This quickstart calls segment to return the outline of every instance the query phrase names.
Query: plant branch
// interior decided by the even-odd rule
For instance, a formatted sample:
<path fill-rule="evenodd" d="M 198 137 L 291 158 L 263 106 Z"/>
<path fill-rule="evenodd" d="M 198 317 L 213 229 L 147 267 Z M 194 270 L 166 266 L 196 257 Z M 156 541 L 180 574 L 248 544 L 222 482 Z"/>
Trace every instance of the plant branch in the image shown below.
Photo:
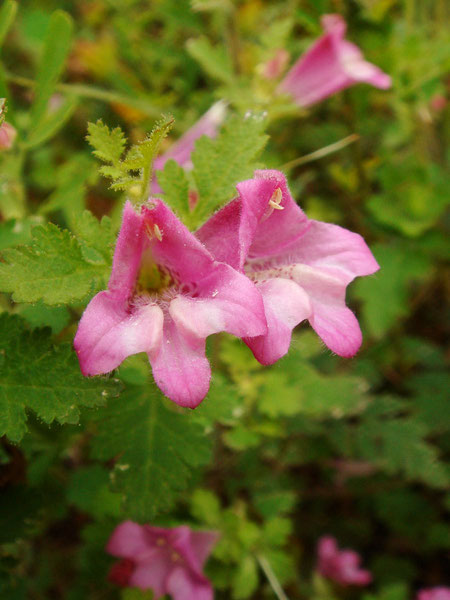
<path fill-rule="evenodd" d="M 332 144 L 326 146 L 308 154 L 288 162 L 279 167 L 279 170 L 289 170 L 293 168 L 322 158 L 338 151 L 344 148 L 360 139 L 359 134 L 354 133 Z"/>
<path fill-rule="evenodd" d="M 258 562 L 260 566 L 271 586 L 275 594 L 279 600 L 289 600 L 282 588 L 269 562 L 265 557 L 261 555 L 256 556 Z"/>

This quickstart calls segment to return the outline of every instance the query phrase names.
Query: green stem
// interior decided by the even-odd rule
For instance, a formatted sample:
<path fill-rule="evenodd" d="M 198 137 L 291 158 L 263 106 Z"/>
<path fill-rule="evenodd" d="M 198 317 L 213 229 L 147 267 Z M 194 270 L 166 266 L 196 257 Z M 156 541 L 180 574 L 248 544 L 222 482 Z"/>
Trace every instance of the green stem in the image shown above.
<path fill-rule="evenodd" d="M 332 144 L 286 163 L 279 168 L 279 170 L 288 170 L 293 168 L 319 159 L 338 151 L 351 144 L 359 140 L 360 136 L 357 134 L 352 134 Z"/>
<path fill-rule="evenodd" d="M 260 566 L 271 586 L 273 591 L 278 599 L 279 600 L 289 600 L 282 588 L 269 562 L 265 557 L 261 555 L 256 556 L 258 562 Z"/>
<path fill-rule="evenodd" d="M 94 99 L 110 103 L 117 103 L 126 105 L 140 111 L 150 117 L 160 117 L 161 111 L 159 108 L 152 106 L 145 100 L 131 97 L 107 90 L 87 85 L 77 84 L 64 84 L 60 83 L 55 86 L 55 90 L 61 92 L 81 97 Z M 9 73 L 6 73 L 6 79 L 12 83 L 24 87 L 34 88 L 36 82 L 27 78 Z"/>

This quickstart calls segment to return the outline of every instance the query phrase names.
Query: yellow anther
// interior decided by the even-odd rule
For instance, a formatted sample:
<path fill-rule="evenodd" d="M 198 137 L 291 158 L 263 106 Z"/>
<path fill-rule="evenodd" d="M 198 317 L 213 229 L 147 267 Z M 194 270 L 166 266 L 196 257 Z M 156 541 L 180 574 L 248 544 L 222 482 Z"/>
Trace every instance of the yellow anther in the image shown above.
<path fill-rule="evenodd" d="M 159 241 L 162 241 L 163 235 L 163 234 L 158 225 L 154 223 L 153 230 L 156 237 Z"/>
<path fill-rule="evenodd" d="M 172 552 L 170 556 L 170 557 L 173 562 L 176 562 L 180 560 L 181 559 L 180 555 L 176 552 Z"/>
<path fill-rule="evenodd" d="M 166 540 L 163 538 L 158 538 L 156 541 L 156 545 L 161 547 L 162 546 L 166 545 Z"/>
<path fill-rule="evenodd" d="M 279 210 L 284 210 L 284 208 L 281 204 L 282 198 L 282 192 L 280 188 L 277 188 L 273 193 L 269 201 L 269 205 L 274 209 Z"/>

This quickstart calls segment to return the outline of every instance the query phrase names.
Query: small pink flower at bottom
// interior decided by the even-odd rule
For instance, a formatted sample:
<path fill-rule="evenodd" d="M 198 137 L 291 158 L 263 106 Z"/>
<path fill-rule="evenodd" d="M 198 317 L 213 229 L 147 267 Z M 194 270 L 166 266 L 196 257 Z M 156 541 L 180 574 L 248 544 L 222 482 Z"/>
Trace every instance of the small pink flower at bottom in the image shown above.
<path fill-rule="evenodd" d="M 420 590 L 417 595 L 417 600 L 450 600 L 450 588 L 441 586 L 437 587 L 429 588 Z"/>
<path fill-rule="evenodd" d="M 11 148 L 13 144 L 17 134 L 16 129 L 10 124 L 4 121 L 0 126 L 0 150 L 6 150 Z"/>
<path fill-rule="evenodd" d="M 261 335 L 267 331 L 262 298 L 255 286 L 249 279 L 226 264 L 218 262 L 162 201 L 155 198 L 143 205 L 137 213 L 128 201 L 125 206 L 122 224 L 114 255 L 112 271 L 107 290 L 99 292 L 89 303 L 80 321 L 74 343 L 82 372 L 86 376 L 108 373 L 120 365 L 125 358 L 136 353 L 146 352 L 151 364 L 155 381 L 164 394 L 181 406 L 195 408 L 208 393 L 211 374 L 210 366 L 205 354 L 205 338 L 222 330 L 239 337 Z"/>
<path fill-rule="evenodd" d="M 367 570 L 361 569 L 359 565 L 361 559 L 358 553 L 352 550 L 340 550 L 334 537 L 329 536 L 325 536 L 319 539 L 318 546 L 318 558 L 317 571 L 324 577 L 334 581 L 342 585 L 353 585 L 364 586 L 369 584 L 372 580 L 372 574 Z"/>
<path fill-rule="evenodd" d="M 137 524 L 131 521 L 126 521 L 119 525 L 113 533 L 106 547 L 107 552 L 122 559 L 111 568 L 108 579 L 122 587 L 137 587 L 143 590 L 153 589 L 155 600 L 166 594 L 171 595 L 174 600 L 212 600 L 214 594 L 210 583 L 203 573 L 203 566 L 213 547 L 219 539 L 219 534 L 214 531 L 193 531 L 188 527 L 163 528 Z"/>
<path fill-rule="evenodd" d="M 380 69 L 366 60 L 357 46 L 344 39 L 346 31 L 346 23 L 342 17 L 336 14 L 330 14 L 322 16 L 322 25 L 325 32 L 300 58 L 294 65 L 280 84 L 279 91 L 291 94 L 295 102 L 302 107 L 310 106 L 339 91 L 360 82 L 364 82 L 385 90 L 391 86 L 391 78 Z"/>

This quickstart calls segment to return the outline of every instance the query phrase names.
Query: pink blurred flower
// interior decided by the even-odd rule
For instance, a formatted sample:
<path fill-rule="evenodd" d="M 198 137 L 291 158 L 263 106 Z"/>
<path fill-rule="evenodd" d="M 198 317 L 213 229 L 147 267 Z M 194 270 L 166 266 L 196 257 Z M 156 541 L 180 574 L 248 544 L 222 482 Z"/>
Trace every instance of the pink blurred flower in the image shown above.
<path fill-rule="evenodd" d="M 263 69 L 262 74 L 266 79 L 276 79 L 281 75 L 285 68 L 289 60 L 290 56 L 287 50 L 281 48 L 276 50 L 275 55 L 263 65 Z"/>
<path fill-rule="evenodd" d="M 216 136 L 219 128 L 225 117 L 226 111 L 226 103 L 223 101 L 218 101 L 167 151 L 167 152 L 155 159 L 154 164 L 155 171 L 163 170 L 165 163 L 169 160 L 174 160 L 181 166 L 187 168 L 191 168 L 191 156 L 196 140 L 205 135 L 212 138 Z M 161 193 L 161 190 L 155 178 L 152 183 L 151 192 L 155 194 Z"/>
<path fill-rule="evenodd" d="M 365 82 L 382 89 L 388 89 L 391 85 L 391 78 L 377 67 L 365 60 L 361 52 L 357 46 L 344 39 L 346 24 L 343 18 L 336 14 L 322 16 L 322 25 L 325 32 L 300 58 L 294 65 L 280 84 L 279 91 L 291 94 L 298 105 L 305 107 L 314 104 L 339 91 L 359 82 Z"/>
<path fill-rule="evenodd" d="M 318 546 L 318 560 L 317 571 L 324 577 L 332 580 L 342 585 L 353 585 L 364 586 L 369 584 L 372 580 L 372 576 L 370 572 L 359 567 L 360 557 L 357 552 L 350 550 L 340 550 L 337 545 L 335 538 L 329 536 L 325 536 L 319 539 Z"/>
<path fill-rule="evenodd" d="M 436 112 L 440 112 L 444 110 L 447 104 L 447 98 L 442 94 L 436 94 L 431 98 L 430 103 L 430 105 L 432 109 Z"/>
<path fill-rule="evenodd" d="M 417 595 L 417 600 L 450 600 L 450 588 L 439 586 L 441 587 L 436 587 L 424 589 L 420 590 Z"/>
<path fill-rule="evenodd" d="M 357 319 L 345 303 L 346 287 L 355 277 L 374 273 L 379 267 L 362 237 L 338 226 L 308 219 L 292 198 L 283 173 L 273 170 L 255 171 L 255 178 L 237 184 L 238 197 L 209 219 L 196 234 L 216 258 L 244 272 L 255 283 L 263 298 L 268 330 L 265 334 L 244 340 L 262 364 L 272 364 L 288 351 L 293 328 L 307 318 L 312 327 L 330 349 L 340 356 L 351 357 L 356 353 L 362 343 L 362 335 Z"/>
<path fill-rule="evenodd" d="M 205 337 L 223 330 L 240 337 L 260 335 L 266 331 L 263 303 L 259 293 L 251 281 L 228 265 L 217 261 L 161 200 L 152 199 L 137 212 L 128 201 L 125 206 L 122 224 L 115 251 L 112 271 L 107 290 L 99 293 L 91 300 L 80 321 L 74 344 L 83 374 L 88 376 L 106 373 L 118 367 L 125 357 L 145 351 L 152 366 L 155 382 L 168 397 L 180 405 L 195 408 L 207 394 L 211 375 L 210 365 L 205 355 Z"/>
<path fill-rule="evenodd" d="M 115 529 L 106 547 L 107 552 L 122 559 L 112 567 L 108 579 L 121 586 L 137 587 L 143 590 L 152 589 L 156 600 L 167 593 L 175 600 L 213 600 L 213 591 L 210 583 L 203 574 L 203 566 L 213 547 L 218 540 L 219 534 L 214 531 L 192 531 L 189 527 L 161 528 L 148 525 L 140 525 L 131 521 L 125 521 Z"/>
<path fill-rule="evenodd" d="M 6 150 L 11 148 L 13 144 L 17 134 L 16 129 L 10 124 L 4 121 L 0 126 L 0 150 Z"/>

